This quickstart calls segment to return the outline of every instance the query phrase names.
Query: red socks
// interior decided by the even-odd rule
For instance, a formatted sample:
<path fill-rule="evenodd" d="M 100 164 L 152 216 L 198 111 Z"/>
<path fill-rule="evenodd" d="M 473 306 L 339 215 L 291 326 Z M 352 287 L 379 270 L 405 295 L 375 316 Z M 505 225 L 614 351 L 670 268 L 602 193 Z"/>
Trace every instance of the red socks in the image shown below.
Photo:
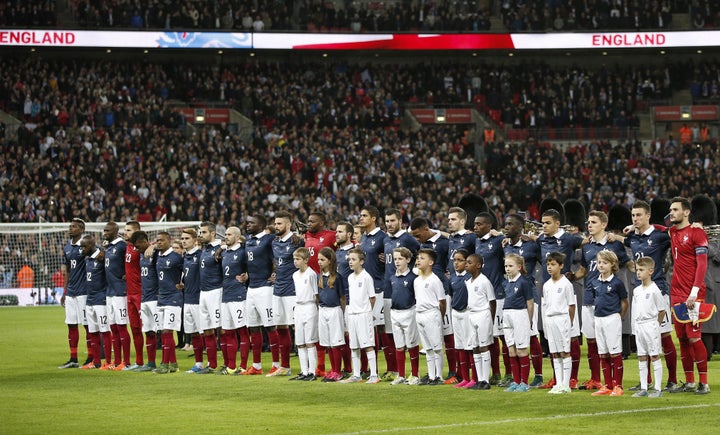
<path fill-rule="evenodd" d="M 210 334 L 208 335 L 204 335 L 205 346 L 207 350 L 208 365 L 210 368 L 217 369 L 217 342 L 214 334 Z"/>
<path fill-rule="evenodd" d="M 617 354 L 619 355 L 611 356 L 611 365 L 613 374 L 614 386 L 618 386 L 622 387 L 623 381 L 623 376 L 624 370 L 623 363 L 622 354 Z"/>
<path fill-rule="evenodd" d="M 148 332 L 145 343 L 148 360 L 149 363 L 155 363 L 156 361 L 157 340 L 157 336 L 155 332 Z"/>
<path fill-rule="evenodd" d="M 457 361 L 455 345 L 454 340 L 454 335 L 450 334 L 444 336 L 444 342 L 446 351 L 446 355 L 448 363 L 448 372 L 453 373 L 457 373 Z"/>
<path fill-rule="evenodd" d="M 405 350 L 397 350 L 396 348 L 395 353 L 395 357 L 397 369 L 399 376 L 404 378 L 406 374 L 405 367 L 406 359 Z"/>
<path fill-rule="evenodd" d="M 458 350 L 456 351 L 458 363 L 457 376 L 463 380 L 469 380 L 468 360 L 468 356 L 466 350 Z"/>
<path fill-rule="evenodd" d="M 191 339 L 196 363 L 202 363 L 203 359 L 203 336 L 199 334 L 194 334 Z M 148 359 L 150 359 L 150 352 L 148 349 Z M 153 358 L 155 355 L 153 352 Z M 148 341 L 150 338 L 148 336 Z M 154 363 L 154 358 L 153 361 Z"/>
<path fill-rule="evenodd" d="M 570 352 L 572 361 L 571 374 L 571 379 L 578 380 L 579 367 L 580 363 L 581 355 L 581 350 L 578 338 L 571 338 L 571 347 Z"/>
<path fill-rule="evenodd" d="M 592 380 L 600 381 L 600 357 L 599 357 L 597 344 L 595 340 L 588 340 L 587 347 L 587 356 Z"/>
<path fill-rule="evenodd" d="M 259 332 L 254 332 L 250 333 L 252 349 L 253 359 L 253 364 L 261 364 L 262 358 L 261 360 L 263 340 L 262 331 L 257 331 Z"/>
<path fill-rule="evenodd" d="M 90 333 L 88 336 L 91 342 L 92 351 L 93 357 L 93 362 L 96 366 L 100 366 L 101 362 L 100 355 L 101 355 L 100 346 L 100 333 L 96 332 L 94 333 Z"/>
<path fill-rule="evenodd" d="M 612 369 L 611 364 L 611 360 L 610 356 L 605 358 L 600 358 L 601 362 L 603 375 L 605 382 L 605 384 L 608 389 L 612 389 L 614 385 L 613 384 Z"/>
<path fill-rule="evenodd" d="M 530 357 L 526 355 L 527 356 L 519 356 L 517 357 L 519 365 L 521 383 L 529 384 L 528 383 L 530 368 Z"/>
<path fill-rule="evenodd" d="M 114 344 L 111 332 L 102 332 L 101 335 L 107 364 L 111 364 L 112 350 Z M 99 345 L 98 347 L 97 359 L 100 360 L 101 353 L 99 351 Z"/>
<path fill-rule="evenodd" d="M 341 361 L 342 357 L 341 352 L 341 347 L 332 347 L 328 350 L 331 368 L 331 372 L 337 373 L 339 374 L 341 370 Z"/>
<path fill-rule="evenodd" d="M 325 372 L 326 370 L 325 362 L 326 360 L 326 351 L 325 347 L 320 345 L 319 342 L 315 344 L 317 353 L 317 370 Z M 289 368 L 289 350 L 288 352 L 288 366 Z M 281 366 L 286 367 L 282 363 Z"/>
<path fill-rule="evenodd" d="M 280 366 L 286 368 L 290 368 L 290 356 L 292 345 L 290 331 L 288 328 L 280 328 L 277 330 L 278 334 L 278 342 L 280 358 Z M 324 362 L 324 353 L 323 355 L 323 364 Z M 320 349 L 318 347 L 318 352 Z"/>
<path fill-rule="evenodd" d="M 173 363 L 177 363 L 175 346 L 174 331 L 168 332 L 163 332 L 161 336 L 162 336 L 162 361 L 164 364 Z"/>
<path fill-rule="evenodd" d="M 119 365 L 122 361 L 120 335 L 119 325 L 113 324 L 110 325 L 111 333 L 112 349 L 114 353 L 114 362 L 113 360 L 114 365 Z M 106 352 L 106 358 L 108 355 L 106 350 Z"/>
<path fill-rule="evenodd" d="M 516 384 L 520 384 L 521 380 L 521 372 L 520 363 L 518 357 L 512 357 L 510 359 L 511 373 L 512 371 L 513 380 Z"/>
<path fill-rule="evenodd" d="M 500 341 L 502 345 L 502 355 L 503 363 L 505 367 L 505 372 L 506 374 L 511 373 L 511 365 L 509 353 L 507 346 L 504 339 L 504 336 L 500 336 Z"/>
<path fill-rule="evenodd" d="M 707 349 L 701 339 L 691 344 L 693 345 L 695 359 L 694 360 L 698 370 L 700 383 L 707 384 Z"/>
<path fill-rule="evenodd" d="M 691 383 L 695 383 L 694 368 L 695 355 L 694 352 L 694 346 L 686 339 L 680 339 L 681 362 L 685 373 L 686 382 Z"/>
<path fill-rule="evenodd" d="M 410 355 L 411 369 L 411 375 L 417 377 L 419 372 L 419 347 L 417 346 L 412 348 L 408 349 L 409 357 Z"/>
<path fill-rule="evenodd" d="M 671 335 L 662 335 L 662 344 L 665 360 L 666 365 L 668 373 L 668 381 L 670 382 L 677 383 L 677 351 Z"/>
<path fill-rule="evenodd" d="M 78 325 L 68 325 L 68 337 L 70 352 L 70 360 L 77 360 L 77 356 L 78 352 L 77 350 L 79 339 L 79 332 Z"/>
<path fill-rule="evenodd" d="M 386 361 L 387 372 L 398 372 L 398 366 L 396 362 L 396 350 L 392 334 L 384 333 L 382 335 L 382 348 Z"/>
<path fill-rule="evenodd" d="M 119 333 L 121 350 L 122 350 L 122 361 L 126 366 L 130 366 L 130 352 L 131 342 L 130 335 L 127 328 L 127 325 L 121 325 L 117 325 Z"/>
<path fill-rule="evenodd" d="M 271 331 L 267 331 L 267 334 L 273 363 L 279 363 L 280 359 L 279 358 L 279 337 L 277 329 Z"/>
<path fill-rule="evenodd" d="M 237 335 L 236 330 L 225 331 L 225 337 L 226 347 L 225 356 L 226 354 L 225 364 L 228 368 L 232 369 L 236 368 L 237 355 L 238 347 L 238 339 Z"/>
<path fill-rule="evenodd" d="M 532 362 L 533 370 L 536 376 L 538 375 L 542 375 L 543 371 L 543 354 L 542 347 L 539 340 L 537 336 L 530 336 L 530 357 Z"/>
<path fill-rule="evenodd" d="M 247 370 L 247 365 L 250 351 L 251 347 L 251 341 L 249 331 L 247 327 L 243 327 L 238 330 L 239 338 L 239 345 L 241 358 L 240 367 Z"/>
<path fill-rule="evenodd" d="M 132 339 L 136 355 L 136 364 L 140 366 L 144 365 L 143 354 L 143 350 L 144 342 L 143 335 L 141 327 L 135 326 L 137 327 L 131 327 L 132 335 Z"/>

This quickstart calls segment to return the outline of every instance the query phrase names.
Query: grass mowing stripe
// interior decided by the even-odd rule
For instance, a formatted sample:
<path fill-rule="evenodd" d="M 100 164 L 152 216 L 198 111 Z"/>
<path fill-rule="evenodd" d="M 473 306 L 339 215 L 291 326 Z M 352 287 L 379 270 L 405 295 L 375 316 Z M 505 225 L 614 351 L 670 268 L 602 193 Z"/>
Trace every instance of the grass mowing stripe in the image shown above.
<path fill-rule="evenodd" d="M 694 409 L 714 407 L 720 407 L 720 404 L 697 404 L 699 405 L 674 406 L 638 409 L 621 410 L 578 414 L 562 414 L 540 417 L 533 417 L 509 419 L 486 421 L 479 421 L 449 424 L 408 427 L 379 430 L 373 430 L 337 433 L 331 435 L 355 435 L 381 433 L 388 433 L 409 431 L 445 429 L 479 426 L 486 426 L 500 424 L 506 424 L 557 420 L 567 418 L 583 418 L 630 414 L 654 412 L 671 411 L 686 409 Z"/>

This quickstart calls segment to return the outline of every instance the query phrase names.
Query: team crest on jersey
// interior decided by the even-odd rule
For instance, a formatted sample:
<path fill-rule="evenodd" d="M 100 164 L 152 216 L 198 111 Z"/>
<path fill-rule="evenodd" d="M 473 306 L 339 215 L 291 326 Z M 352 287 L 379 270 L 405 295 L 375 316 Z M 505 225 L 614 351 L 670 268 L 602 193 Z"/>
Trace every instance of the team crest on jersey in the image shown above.
<path fill-rule="evenodd" d="M 429 283 L 425 283 L 425 287 L 426 289 L 429 288 Z"/>
<path fill-rule="evenodd" d="M 607 293 L 610 293 L 612 290 L 612 286 L 608 285 L 607 288 Z"/>
<path fill-rule="evenodd" d="M 396 247 L 400 247 L 400 242 L 398 242 L 400 241 L 396 242 Z"/>
<path fill-rule="evenodd" d="M 286 252 L 288 252 L 290 248 L 289 244 L 287 247 L 286 245 Z"/>
<path fill-rule="evenodd" d="M 358 285 L 357 285 L 359 288 L 362 287 L 362 282 L 358 282 Z"/>
<path fill-rule="evenodd" d="M 112 253 L 115 254 L 116 252 L 116 248 L 113 248 Z"/>
<path fill-rule="evenodd" d="M 557 244 L 558 246 L 562 246 L 562 242 L 559 238 L 557 241 Z"/>
<path fill-rule="evenodd" d="M 406 280 L 404 281 L 403 282 L 404 286 L 407 287 L 409 282 Z"/>
<path fill-rule="evenodd" d="M 238 256 L 239 255 L 235 254 L 233 256 L 233 260 L 237 260 Z"/>
<path fill-rule="evenodd" d="M 522 256 L 524 252 L 524 250 L 522 249 L 519 250 L 519 255 Z"/>
<path fill-rule="evenodd" d="M 320 243 L 323 243 L 324 241 L 324 237 L 320 237 L 319 240 Z"/>
<path fill-rule="evenodd" d="M 491 243 L 489 244 L 488 245 L 488 250 L 491 251 L 492 251 L 493 247 L 493 244 Z"/>
<path fill-rule="evenodd" d="M 71 251 L 65 251 L 65 253 L 68 257 L 71 253 Z"/>
<path fill-rule="evenodd" d="M 519 291 L 519 287 L 517 286 L 515 286 L 513 290 L 515 294 L 516 293 Z"/>
<path fill-rule="evenodd" d="M 651 297 L 650 293 L 648 293 L 645 295 L 645 299 L 650 299 L 650 295 Z"/>
<path fill-rule="evenodd" d="M 464 239 L 462 238 L 461 237 L 460 242 L 461 245 L 464 244 Z"/>
<path fill-rule="evenodd" d="M 168 260 L 170 259 L 166 260 L 166 266 L 169 267 L 170 265 L 170 260 Z"/>
<path fill-rule="evenodd" d="M 432 249 L 435 250 L 436 248 L 436 243 L 433 243 L 432 245 Z"/>
<path fill-rule="evenodd" d="M 557 293 L 560 294 L 562 293 L 562 288 L 559 287 L 557 290 Z"/>
<path fill-rule="evenodd" d="M 688 235 L 685 235 L 683 238 L 683 244 L 685 244 L 689 239 Z"/>
<path fill-rule="evenodd" d="M 372 246 L 374 246 L 376 242 L 375 240 L 372 240 L 371 243 Z"/>

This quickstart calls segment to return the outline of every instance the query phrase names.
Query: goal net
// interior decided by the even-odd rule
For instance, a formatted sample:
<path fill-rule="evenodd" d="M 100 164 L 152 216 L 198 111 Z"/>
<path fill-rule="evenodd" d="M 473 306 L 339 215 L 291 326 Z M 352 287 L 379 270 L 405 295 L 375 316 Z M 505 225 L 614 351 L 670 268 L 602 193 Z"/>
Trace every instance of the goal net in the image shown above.
<path fill-rule="evenodd" d="M 0 223 L 0 305 L 33 305 L 58 304 L 61 296 L 64 280 L 62 273 L 63 258 L 63 247 L 69 240 L 68 231 L 70 223 Z M 201 221 L 186 221 L 180 222 L 160 221 L 158 222 L 140 222 L 141 229 L 148 233 L 148 237 L 151 242 L 156 239 L 158 232 L 164 231 L 169 233 L 174 240 L 178 240 L 184 228 L 197 228 Z M 86 222 L 85 233 L 94 235 L 99 244 L 103 241 L 102 234 L 106 222 Z M 121 238 L 124 230 L 124 222 L 118 222 Z"/>

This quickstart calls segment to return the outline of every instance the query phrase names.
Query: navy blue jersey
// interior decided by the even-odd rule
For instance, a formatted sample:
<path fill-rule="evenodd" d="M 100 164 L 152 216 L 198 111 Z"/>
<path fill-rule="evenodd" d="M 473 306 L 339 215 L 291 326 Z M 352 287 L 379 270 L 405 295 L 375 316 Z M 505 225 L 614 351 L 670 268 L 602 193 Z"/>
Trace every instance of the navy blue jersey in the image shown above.
<path fill-rule="evenodd" d="M 505 235 L 491 236 L 489 233 L 481 238 L 479 236 L 476 240 L 475 253 L 482 257 L 483 261 L 482 272 L 491 282 L 495 291 L 496 300 L 505 298 L 503 283 L 504 269 L 504 253 L 502 243 Z"/>
<path fill-rule="evenodd" d="M 223 272 L 222 293 L 222 302 L 226 302 L 242 301 L 246 300 L 247 294 L 247 288 L 245 284 L 238 281 L 237 276 L 247 272 L 247 263 L 245 250 L 243 246 L 239 244 L 232 249 L 229 248 L 222 253 L 222 268 Z"/>
<path fill-rule="evenodd" d="M 538 291 L 534 272 L 537 265 L 540 260 L 540 249 L 537 243 L 528 240 L 526 241 L 519 239 L 517 243 L 513 244 L 507 244 L 504 248 L 504 255 L 515 254 L 521 256 L 524 260 L 527 273 L 526 278 L 530 281 L 533 286 L 533 298 L 536 303 L 540 303 Z"/>
<path fill-rule="evenodd" d="M 346 246 L 348 247 L 341 247 L 336 250 L 337 268 L 337 272 L 342 278 L 346 292 L 346 296 L 348 296 L 347 292 L 348 282 L 348 278 L 352 272 L 348 262 L 348 258 L 349 252 L 355 246 L 351 245 Z"/>
<path fill-rule="evenodd" d="M 148 258 L 141 251 L 139 260 L 142 291 L 142 302 L 158 301 L 158 279 L 156 267 L 157 252 Z"/>
<path fill-rule="evenodd" d="M 85 260 L 80 249 L 80 245 L 81 237 L 77 243 L 67 242 L 63 249 L 64 260 L 67 268 L 67 291 L 66 295 L 73 297 L 87 295 L 87 291 L 85 287 L 86 276 L 85 275 Z"/>
<path fill-rule="evenodd" d="M 376 293 L 384 291 L 383 284 L 385 262 L 380 259 L 380 256 L 383 252 L 386 233 L 376 227 L 372 232 L 363 234 L 359 248 L 367 255 L 364 264 L 364 268 L 370 275 L 373 279 Z"/>
<path fill-rule="evenodd" d="M 667 232 L 658 231 L 651 225 L 648 230 L 641 234 L 633 232 L 626 237 L 624 246 L 631 247 L 634 262 L 643 257 L 649 257 L 654 260 L 655 266 L 652 279 L 661 291 L 663 295 L 669 295 L 669 284 L 666 278 L 663 266 L 667 252 L 670 248 L 670 238 Z M 640 281 L 636 279 L 635 285 L 640 285 Z"/>
<path fill-rule="evenodd" d="M 452 297 L 451 302 L 452 309 L 459 311 L 464 311 L 468 305 L 468 294 L 466 285 L 466 281 L 471 278 L 471 275 L 464 271 L 460 274 L 452 273 L 450 277 L 450 293 Z"/>
<path fill-rule="evenodd" d="M 594 295 L 595 305 L 595 309 L 594 313 L 595 317 L 604 317 L 621 312 L 621 301 L 628 298 L 627 291 L 622 281 L 612 274 L 609 279 L 602 281 L 599 277 L 592 281 L 592 287 Z"/>
<path fill-rule="evenodd" d="M 414 307 L 416 304 L 414 285 L 415 279 L 418 277 L 412 271 L 408 270 L 405 274 L 399 275 L 393 275 L 390 280 L 390 284 L 392 288 L 392 302 L 391 309 L 404 310 Z"/>
<path fill-rule="evenodd" d="M 599 242 L 592 241 L 582 246 L 581 265 L 587 269 L 587 274 L 584 279 L 585 283 L 583 297 L 583 305 L 587 306 L 594 305 L 594 293 L 592 285 L 593 281 L 598 278 L 600 274 L 597 268 L 597 256 L 598 252 L 605 250 L 611 251 L 615 253 L 619 260 L 619 267 L 621 268 L 630 260 L 627 254 L 625 246 L 620 241 L 608 242 L 605 238 Z"/>
<path fill-rule="evenodd" d="M 198 247 L 194 247 L 189 251 L 184 254 L 183 261 L 183 270 L 182 281 L 184 285 L 183 296 L 184 304 L 199 304 L 200 290 L 200 256 L 201 252 Z"/>
<path fill-rule="evenodd" d="M 329 286 L 329 274 L 320 273 L 318 276 L 318 291 L 319 305 L 322 307 L 337 307 L 341 306 L 341 298 L 347 296 L 347 290 L 345 282 L 341 276 L 337 273 L 333 286 Z"/>
<path fill-rule="evenodd" d="M 525 310 L 528 308 L 527 301 L 533 299 L 533 286 L 527 277 L 520 274 L 515 281 L 511 281 L 505 280 L 504 285 L 505 299 L 503 307 L 504 310 L 508 310 L 512 309 L 519 310 Z"/>
<path fill-rule="evenodd" d="M 268 281 L 273 271 L 273 252 L 272 243 L 275 238 L 272 234 L 262 232 L 247 239 L 245 247 L 247 258 L 247 268 L 249 276 L 249 280 L 248 287 L 253 288 L 263 287 L 273 285 Z"/>
<path fill-rule="evenodd" d="M 183 294 L 177 287 L 181 280 L 183 269 L 183 257 L 170 248 L 168 250 L 158 255 L 156 262 L 156 267 L 158 278 L 158 306 L 182 306 L 183 302 Z"/>
<path fill-rule="evenodd" d="M 96 249 L 95 253 L 84 258 L 85 267 L 85 287 L 87 291 L 87 305 L 106 305 L 107 284 L 105 276 L 105 271 L 104 264 L 96 258 L 100 251 Z"/>
<path fill-rule="evenodd" d="M 561 273 L 565 274 L 570 271 L 573 261 L 575 250 L 581 246 L 582 242 L 582 238 L 570 234 L 561 229 L 553 236 L 545 236 L 544 234 L 538 237 L 537 242 L 540 248 L 543 278 L 543 282 L 547 281 L 550 277 L 547 271 L 546 256 L 551 252 L 562 252 L 566 257 Z"/>
<path fill-rule="evenodd" d="M 222 266 L 220 262 L 216 260 L 216 254 L 220 247 L 221 244 L 219 240 L 216 240 L 211 243 L 203 246 L 199 255 L 200 266 L 199 273 L 200 291 L 209 291 L 221 288 L 222 286 Z"/>
<path fill-rule="evenodd" d="M 474 253 L 475 249 L 477 236 L 472 232 L 463 229 L 462 231 L 451 234 L 448 240 L 448 270 L 452 276 L 455 272 L 453 261 L 452 261 L 456 252 L 461 248 L 466 250 L 470 254 Z"/>
<path fill-rule="evenodd" d="M 126 282 L 124 278 L 125 274 L 125 264 L 126 242 L 121 238 L 117 238 L 109 243 L 105 250 L 105 272 L 107 283 L 107 296 L 126 296 Z"/>
<path fill-rule="evenodd" d="M 283 238 L 276 237 L 272 242 L 273 259 L 275 267 L 275 280 L 273 284 L 273 294 L 277 296 L 295 296 L 295 289 L 293 279 L 293 274 L 297 269 L 294 264 L 293 257 L 294 250 L 301 246 L 304 246 L 304 242 L 297 246 L 292 243 L 292 233 L 290 233 Z"/>
<path fill-rule="evenodd" d="M 388 299 L 391 298 L 391 290 L 390 281 L 391 277 L 395 275 L 396 271 L 393 258 L 393 251 L 395 248 L 404 247 L 410 250 L 414 256 L 409 265 L 410 270 L 414 267 L 414 258 L 420 246 L 419 242 L 412 236 L 404 230 L 400 230 L 394 235 L 387 234 L 384 241 L 385 268 L 384 277 L 384 298 Z"/>

